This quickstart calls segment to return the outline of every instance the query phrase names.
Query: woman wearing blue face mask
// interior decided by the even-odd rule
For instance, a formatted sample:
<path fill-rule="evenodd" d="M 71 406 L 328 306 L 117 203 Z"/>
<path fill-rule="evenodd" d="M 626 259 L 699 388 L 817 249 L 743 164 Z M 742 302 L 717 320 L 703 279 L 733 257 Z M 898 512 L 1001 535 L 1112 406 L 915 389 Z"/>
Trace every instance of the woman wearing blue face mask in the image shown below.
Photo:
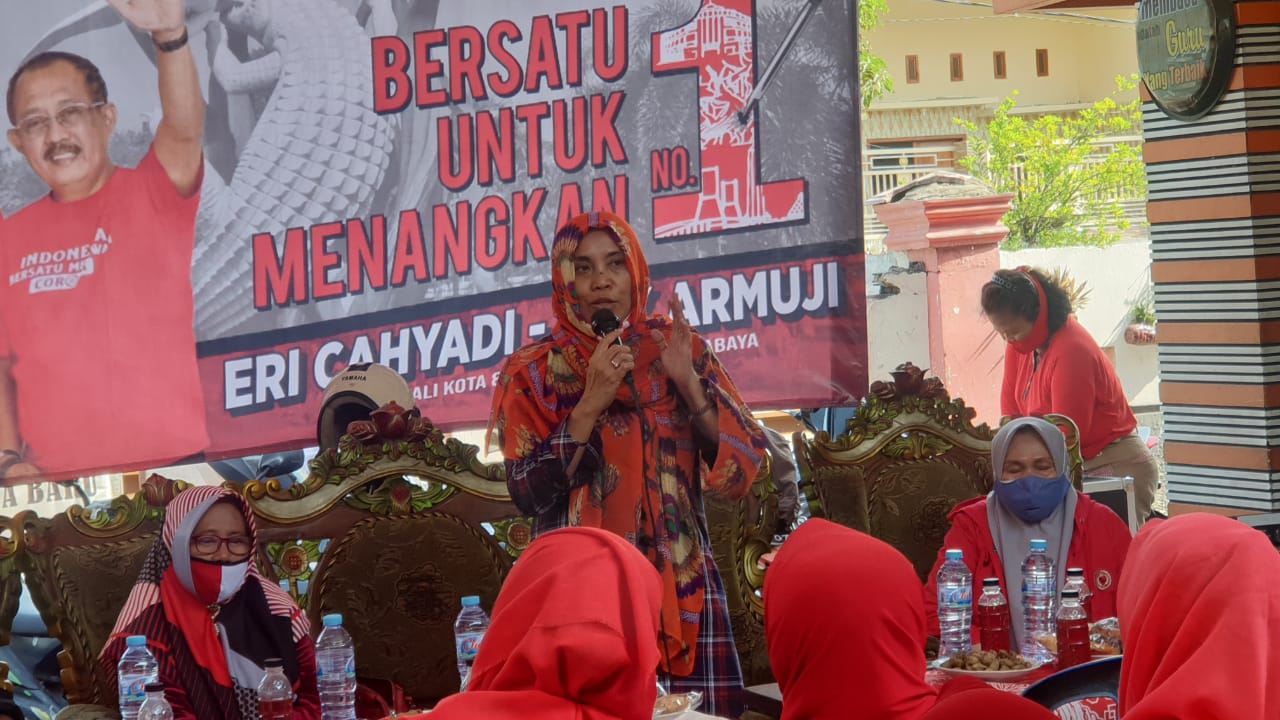
<path fill-rule="evenodd" d="M 1044 538 L 1056 566 L 1058 589 L 1063 587 L 1067 567 L 1082 567 L 1092 592 L 1093 620 L 1116 615 L 1116 586 L 1131 537 L 1128 527 L 1112 510 L 1075 491 L 1068 477 L 1068 458 L 1065 437 L 1058 427 L 1040 418 L 1026 417 L 1012 420 L 999 430 L 992 442 L 993 491 L 986 496 L 959 503 L 950 514 L 951 526 L 925 589 L 924 598 L 930 634 L 939 635 L 936 577 L 948 547 L 961 549 L 973 577 L 975 601 L 981 595 L 983 578 L 998 577 L 1009 601 L 1015 637 L 1022 626 L 1022 608 L 1019 599 L 1022 565 L 1032 538 Z M 978 626 L 973 624 L 974 641 L 978 642 Z"/>

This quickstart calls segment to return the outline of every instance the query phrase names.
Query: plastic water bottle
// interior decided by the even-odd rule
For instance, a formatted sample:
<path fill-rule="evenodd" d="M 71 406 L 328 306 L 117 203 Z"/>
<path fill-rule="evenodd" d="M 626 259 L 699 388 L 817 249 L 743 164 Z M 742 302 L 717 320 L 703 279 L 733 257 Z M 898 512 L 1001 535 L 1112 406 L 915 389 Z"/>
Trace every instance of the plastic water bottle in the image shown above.
<path fill-rule="evenodd" d="M 146 696 L 147 685 L 158 682 L 158 663 L 146 646 L 146 637 L 141 635 L 127 637 L 125 650 L 118 664 L 118 682 L 119 704 L 122 720 L 136 720 Z"/>
<path fill-rule="evenodd" d="M 1089 623 L 1079 602 L 1078 591 L 1071 589 L 1063 591 L 1061 605 L 1056 617 L 1056 636 L 1058 652 L 1058 669 L 1061 670 L 1090 661 L 1092 657 L 1090 642 Z"/>
<path fill-rule="evenodd" d="M 946 549 L 944 563 L 937 574 L 938 611 L 940 626 L 940 642 L 938 654 L 940 658 L 968 653 L 972 648 L 972 576 L 964 562 L 962 549 Z"/>
<path fill-rule="evenodd" d="M 165 686 L 159 683 L 148 683 L 145 687 L 145 699 L 138 711 L 137 720 L 173 720 L 174 713 L 164 694 Z"/>
<path fill-rule="evenodd" d="M 460 691 L 464 691 L 469 683 L 470 672 L 479 650 L 483 638 L 489 627 L 490 620 L 480 605 L 480 597 L 472 595 L 461 598 L 462 609 L 454 625 L 457 661 L 460 678 Z"/>
<path fill-rule="evenodd" d="M 1053 654 L 1036 639 L 1041 636 L 1051 636 L 1056 634 L 1055 602 L 1057 592 L 1056 583 L 1056 570 L 1053 559 L 1047 555 L 1047 540 L 1033 538 L 1030 542 L 1030 552 L 1022 564 L 1022 602 L 1024 621 L 1020 641 L 1020 653 L 1029 660 L 1049 663 L 1053 658 Z"/>
<path fill-rule="evenodd" d="M 355 657 L 352 639 L 342 626 L 342 614 L 328 614 L 323 617 L 324 629 L 316 640 L 317 682 L 321 705 L 321 720 L 356 720 L 354 703 L 356 686 Z"/>
<path fill-rule="evenodd" d="M 986 578 L 983 582 L 983 593 L 977 604 L 977 614 L 981 647 L 985 651 L 1011 651 L 1011 617 L 1007 600 L 1001 589 L 998 578 Z"/>
<path fill-rule="evenodd" d="M 1093 594 L 1084 577 L 1084 570 L 1080 568 L 1067 568 L 1063 591 L 1064 595 L 1069 590 L 1076 590 L 1082 607 L 1085 611 L 1086 619 L 1091 622 L 1094 620 L 1091 602 Z"/>
<path fill-rule="evenodd" d="M 265 661 L 265 674 L 257 688 L 259 714 L 262 720 L 288 720 L 292 717 L 294 695 L 291 683 L 283 670 L 282 659 L 272 658 Z"/>

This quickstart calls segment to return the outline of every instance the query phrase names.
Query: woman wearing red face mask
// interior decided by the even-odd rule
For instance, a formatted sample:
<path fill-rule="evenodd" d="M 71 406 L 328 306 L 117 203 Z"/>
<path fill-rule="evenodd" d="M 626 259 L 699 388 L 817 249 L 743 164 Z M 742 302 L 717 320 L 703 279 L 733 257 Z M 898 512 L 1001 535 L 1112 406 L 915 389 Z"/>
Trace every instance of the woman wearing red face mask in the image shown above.
<path fill-rule="evenodd" d="M 146 635 L 148 648 L 159 662 L 159 677 L 176 718 L 237 720 L 258 717 L 256 689 L 264 673 L 264 660 L 279 657 L 295 690 L 294 720 L 320 719 L 314 648 L 305 616 L 286 592 L 260 576 L 253 561 L 257 535 L 251 513 L 241 497 L 223 488 L 202 486 L 185 490 L 169 503 L 161 536 L 156 541 L 99 660 L 108 677 L 108 687 L 115 687 L 116 669 L 130 635 Z"/>
<path fill-rule="evenodd" d="M 1057 426 L 1036 417 L 1014 419 L 1001 428 L 992 441 L 993 491 L 989 495 L 960 503 L 950 514 L 951 527 L 925 586 L 924 599 L 928 630 L 935 638 L 939 632 L 937 609 L 937 573 L 945 559 L 946 548 L 960 548 L 973 578 L 973 598 L 981 597 L 984 578 L 997 577 L 1009 601 L 1015 647 L 1020 643 L 1024 619 L 1020 598 L 1022 562 L 1028 554 L 1031 538 L 1046 539 L 1049 556 L 1055 561 L 1058 589 L 1063 587 L 1067 567 L 1081 567 L 1094 594 L 1091 603 L 1094 620 L 1116 615 L 1116 587 L 1131 538 L 1127 525 L 1109 508 L 1075 491 L 1069 480 L 1066 439 Z M 980 640 L 977 622 L 973 623 L 973 642 Z"/>
<path fill-rule="evenodd" d="M 1079 427 L 1085 474 L 1134 478 L 1138 519 L 1142 522 L 1150 513 L 1158 479 L 1158 466 L 1136 431 L 1137 423 L 1113 366 L 1090 335 L 1074 318 L 1068 294 L 1038 270 L 1023 267 L 1016 270 L 999 270 L 982 289 L 982 308 L 994 328 L 1007 342 L 1002 389 L 1001 412 L 1007 416 L 1042 416 L 1053 413 L 1069 416 Z"/>

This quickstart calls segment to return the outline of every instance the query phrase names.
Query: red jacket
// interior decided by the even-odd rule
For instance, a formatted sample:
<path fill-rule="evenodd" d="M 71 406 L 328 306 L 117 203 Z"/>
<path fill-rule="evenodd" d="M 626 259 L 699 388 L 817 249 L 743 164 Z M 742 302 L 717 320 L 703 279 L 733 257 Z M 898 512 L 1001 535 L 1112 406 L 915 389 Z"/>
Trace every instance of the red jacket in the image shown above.
<path fill-rule="evenodd" d="M 1001 410 L 1003 414 L 1015 416 L 1060 414 L 1071 418 L 1079 429 L 1082 453 L 1085 460 L 1093 459 L 1111 442 L 1134 431 L 1137 423 L 1114 368 L 1092 337 L 1072 316 L 1052 337 L 1036 369 L 1033 355 L 1019 353 L 1009 345 L 1006 350 L 1002 389 Z"/>
<path fill-rule="evenodd" d="M 1093 620 L 1117 616 L 1116 592 L 1121 570 L 1131 539 L 1129 528 L 1111 509 L 1082 494 L 1078 496 L 1067 566 L 1084 568 L 1086 580 L 1094 594 L 1092 601 Z M 982 592 L 982 580 L 988 577 L 997 577 L 1010 603 L 1019 602 L 1020 577 L 1012 587 L 1004 576 L 1003 563 L 994 546 L 987 515 L 987 500 L 985 496 L 959 503 L 949 515 L 952 525 L 925 585 L 924 598 L 928 631 L 934 637 L 939 636 L 939 622 L 937 612 L 937 573 L 945 559 L 945 550 L 952 547 L 963 550 L 965 562 L 973 576 L 973 596 L 975 604 Z M 977 622 L 973 626 L 973 640 L 977 642 L 979 637 Z"/>

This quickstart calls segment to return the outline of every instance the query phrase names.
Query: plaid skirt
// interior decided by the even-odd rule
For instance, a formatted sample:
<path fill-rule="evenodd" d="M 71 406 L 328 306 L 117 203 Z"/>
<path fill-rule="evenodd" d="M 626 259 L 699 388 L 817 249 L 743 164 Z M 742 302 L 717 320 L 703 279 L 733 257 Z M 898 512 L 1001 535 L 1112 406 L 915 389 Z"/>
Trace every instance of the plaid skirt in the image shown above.
<path fill-rule="evenodd" d="M 711 554 L 709 542 L 704 544 L 706 575 L 705 601 L 698 638 L 693 673 L 687 677 L 670 676 L 659 671 L 659 682 L 671 692 L 700 691 L 705 698 L 699 711 L 711 715 L 737 719 L 745 710 L 744 683 L 738 655 L 734 640 L 723 582 Z"/>

